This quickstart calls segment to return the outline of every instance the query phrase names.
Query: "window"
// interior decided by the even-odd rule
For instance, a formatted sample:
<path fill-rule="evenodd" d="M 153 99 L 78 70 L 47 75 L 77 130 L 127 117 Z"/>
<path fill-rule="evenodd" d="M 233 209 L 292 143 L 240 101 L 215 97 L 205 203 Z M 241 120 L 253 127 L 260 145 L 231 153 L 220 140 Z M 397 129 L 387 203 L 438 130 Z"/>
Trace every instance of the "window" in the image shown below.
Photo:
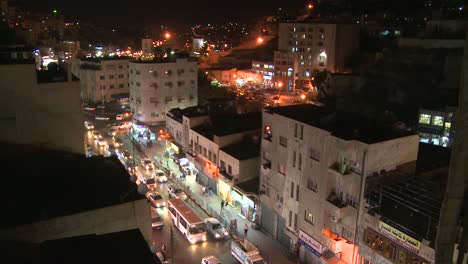
<path fill-rule="evenodd" d="M 136 75 L 140 75 L 142 73 L 140 71 L 136 70 L 135 73 Z"/>
<path fill-rule="evenodd" d="M 430 124 L 431 116 L 432 115 L 424 114 L 420 114 L 419 121 L 419 123 L 424 124 Z"/>
<path fill-rule="evenodd" d="M 113 89 L 116 87 L 114 85 L 109 85 L 111 86 L 108 88 Z"/>
<path fill-rule="evenodd" d="M 444 122 L 444 120 L 442 116 L 433 116 L 432 119 L 432 124 L 436 126 L 443 126 Z"/>
<path fill-rule="evenodd" d="M 166 96 L 165 101 L 168 102 L 172 101 L 172 99 L 173 101 L 172 96 Z"/>
<path fill-rule="evenodd" d="M 187 222 L 181 217 L 179 217 L 181 225 L 186 229 L 187 229 Z"/>
<path fill-rule="evenodd" d="M 217 163 L 217 155 L 213 153 L 213 162 Z"/>
<path fill-rule="evenodd" d="M 290 197 L 293 198 L 294 198 L 294 182 L 291 182 Z"/>
<path fill-rule="evenodd" d="M 232 174 L 232 169 L 231 165 L 228 165 L 228 170 L 226 171 L 230 174 Z"/>
<path fill-rule="evenodd" d="M 211 157 L 212 159 L 212 155 L 211 151 L 208 150 L 208 159 L 211 160 L 212 160 Z"/>
<path fill-rule="evenodd" d="M 351 206 L 355 208 L 357 208 L 358 202 L 356 197 L 347 193 L 346 194 L 346 203 Z"/>
<path fill-rule="evenodd" d="M 445 122 L 444 131 L 444 136 L 448 136 L 450 135 L 450 131 L 451 123 L 449 122 Z"/>
<path fill-rule="evenodd" d="M 124 88 L 124 84 L 119 84 L 119 88 Z"/>
<path fill-rule="evenodd" d="M 297 218 L 298 218 L 296 213 L 295 215 L 294 213 L 294 230 L 297 230 Z"/>
<path fill-rule="evenodd" d="M 316 150 L 312 148 L 310 148 L 309 152 L 309 156 L 310 158 L 315 160 L 318 161 L 320 160 L 320 153 Z"/>
<path fill-rule="evenodd" d="M 303 125 L 300 125 L 300 131 L 299 136 L 300 134 L 300 139 L 303 139 L 303 135 L 304 127 Z"/>
<path fill-rule="evenodd" d="M 297 166 L 298 170 L 300 170 L 302 169 L 302 155 L 303 154 L 299 153 L 298 158 L 298 168 Z"/>
<path fill-rule="evenodd" d="M 195 84 L 195 81 L 194 80 L 190 80 L 190 84 Z"/>
<path fill-rule="evenodd" d="M 114 79 L 114 75 L 109 75 L 109 79 Z"/>
<path fill-rule="evenodd" d="M 342 233 L 341 235 L 348 240 L 353 241 L 354 239 L 353 240 L 354 233 L 350 230 L 344 227 L 342 227 Z"/>
<path fill-rule="evenodd" d="M 292 167 L 295 167 L 296 161 L 296 151 L 293 151 L 293 154 Z"/>
<path fill-rule="evenodd" d="M 100 80 L 105 80 L 105 76 L 101 75 L 100 78 Z"/>
<path fill-rule="evenodd" d="M 296 201 L 299 201 L 299 192 L 300 188 L 299 190 L 299 185 L 296 185 Z"/>
<path fill-rule="evenodd" d="M 311 176 L 309 175 L 308 179 L 307 180 L 307 188 L 312 191 L 317 192 L 317 183 L 315 179 Z"/>
<path fill-rule="evenodd" d="M 306 210 L 305 213 L 305 218 L 304 216 L 305 221 L 313 225 L 314 225 L 314 217 L 311 212 L 311 211 Z"/>
<path fill-rule="evenodd" d="M 298 125 L 296 122 L 294 129 L 294 137 L 297 137 L 298 129 Z"/>
<path fill-rule="evenodd" d="M 140 82 L 136 82 L 136 86 L 141 86 L 141 83 Z"/>
<path fill-rule="evenodd" d="M 121 69 L 123 68 L 123 65 L 118 65 L 118 68 Z"/>
<path fill-rule="evenodd" d="M 289 210 L 289 221 L 288 222 L 290 227 L 292 227 L 292 223 L 293 225 L 292 220 L 292 215 L 293 215 L 291 210 Z"/>
<path fill-rule="evenodd" d="M 281 174 L 285 175 L 286 173 L 286 167 L 284 165 L 280 164 L 278 164 L 278 172 Z"/>
<path fill-rule="evenodd" d="M 281 146 L 287 147 L 287 138 L 286 138 L 282 136 L 279 137 L 279 142 Z"/>
<path fill-rule="evenodd" d="M 124 78 L 124 75 L 123 74 L 119 74 L 118 77 L 120 79 Z"/>
<path fill-rule="evenodd" d="M 205 158 L 207 155 L 207 150 L 204 146 L 203 151 Z"/>
<path fill-rule="evenodd" d="M 106 69 L 109 70 L 114 70 L 115 69 L 115 65 L 106 65 Z"/>

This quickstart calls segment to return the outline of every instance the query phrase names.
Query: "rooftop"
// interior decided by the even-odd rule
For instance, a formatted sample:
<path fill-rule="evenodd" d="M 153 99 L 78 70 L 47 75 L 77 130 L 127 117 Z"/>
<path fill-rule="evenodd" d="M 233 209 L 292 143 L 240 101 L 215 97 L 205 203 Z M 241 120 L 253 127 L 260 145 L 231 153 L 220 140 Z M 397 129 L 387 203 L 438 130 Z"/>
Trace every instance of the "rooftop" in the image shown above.
<path fill-rule="evenodd" d="M 222 148 L 220 150 L 239 160 L 244 160 L 256 157 L 259 157 L 260 153 L 260 145 L 252 142 L 245 141 L 240 143 L 230 145 Z"/>
<path fill-rule="evenodd" d="M 357 140 L 364 143 L 369 144 L 390 140 L 401 137 L 412 135 L 412 133 L 406 131 L 393 129 L 393 124 L 387 124 L 366 118 L 362 116 L 353 113 L 337 112 L 331 109 L 310 104 L 305 104 L 301 105 L 294 105 L 279 107 L 264 108 L 266 113 L 276 114 L 287 117 L 330 132 L 334 136 L 346 140 Z"/>
<path fill-rule="evenodd" d="M 149 264 L 156 263 L 150 250 L 147 244 L 139 230 L 136 229 L 102 235 L 90 235 L 54 240 L 44 242 L 39 245 L 38 262 L 50 264 L 69 263 L 134 263 Z"/>
<path fill-rule="evenodd" d="M 250 180 L 236 184 L 235 187 L 239 188 L 241 190 L 245 193 L 253 193 L 257 194 L 259 189 L 259 178 L 255 178 Z"/>
<path fill-rule="evenodd" d="M 210 117 L 210 121 L 198 126 L 191 128 L 196 132 L 213 141 L 214 136 L 224 136 L 259 129 L 261 128 L 262 121 L 261 118 L 261 112 L 251 112 L 253 113 L 239 114 L 223 114 Z"/>
<path fill-rule="evenodd" d="M 418 156 L 417 162 L 416 164 L 416 168 L 418 172 L 423 172 L 430 171 L 435 169 L 449 166 L 450 159 L 451 155 L 451 148 L 448 148 L 440 146 L 423 143 L 419 143 Z"/>
<path fill-rule="evenodd" d="M 104 57 L 87 57 L 81 58 L 81 61 L 86 62 L 93 62 L 98 63 L 102 61 L 120 60 L 129 60 L 133 59 L 133 57 L 121 56 L 106 56 Z"/>
<path fill-rule="evenodd" d="M 137 192 L 134 184 L 130 182 L 128 174 L 117 158 L 109 158 L 99 157 L 87 158 L 83 155 L 73 154 L 61 151 L 45 150 L 35 146 L 25 145 L 19 145 L 0 143 L 2 150 L 0 156 L 3 162 L 2 170 L 9 172 L 8 177 L 4 177 L 3 187 L 0 193 L 0 198 L 3 213 L 8 216 L 1 219 L 0 228 L 31 223 L 52 218 L 115 205 L 143 198 Z"/>
<path fill-rule="evenodd" d="M 131 63 L 145 64 L 164 63 L 170 63 L 183 62 L 181 61 L 185 60 L 188 62 L 198 62 L 198 58 L 191 57 L 183 55 L 178 55 L 177 54 L 166 57 L 155 57 L 152 59 L 143 60 L 140 58 L 132 60 Z"/>
<path fill-rule="evenodd" d="M 189 118 L 194 117 L 203 116 L 208 114 L 206 110 L 207 109 L 202 108 L 198 106 L 191 106 L 193 107 L 189 107 L 182 109 L 178 108 L 174 108 L 169 111 L 168 111 L 166 115 L 179 122 L 182 123 L 182 119 L 184 115 L 185 116 Z"/>

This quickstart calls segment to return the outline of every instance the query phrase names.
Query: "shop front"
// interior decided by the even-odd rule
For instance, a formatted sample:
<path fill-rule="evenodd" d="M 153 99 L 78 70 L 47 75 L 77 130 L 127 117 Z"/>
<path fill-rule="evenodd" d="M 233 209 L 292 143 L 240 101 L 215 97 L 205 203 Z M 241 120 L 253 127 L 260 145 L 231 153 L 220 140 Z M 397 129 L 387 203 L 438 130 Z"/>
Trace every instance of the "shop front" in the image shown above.
<path fill-rule="evenodd" d="M 250 195 L 245 194 L 240 190 L 235 187 L 231 188 L 231 205 L 234 206 L 239 206 L 241 209 L 241 214 L 251 221 L 255 221 L 256 215 L 256 205 L 254 201 L 255 199 L 253 195 L 248 196 Z"/>
<path fill-rule="evenodd" d="M 322 254 L 323 250 L 323 248 L 322 244 L 301 230 L 299 230 L 299 241 L 300 245 L 299 252 L 299 256 L 301 263 L 321 264 L 322 262 L 320 258 Z"/>
<path fill-rule="evenodd" d="M 233 206 L 232 205 L 231 188 L 230 184 L 224 181 L 220 178 L 218 180 L 218 193 L 217 193 L 220 198 L 226 201 L 227 200 L 229 205 Z"/>

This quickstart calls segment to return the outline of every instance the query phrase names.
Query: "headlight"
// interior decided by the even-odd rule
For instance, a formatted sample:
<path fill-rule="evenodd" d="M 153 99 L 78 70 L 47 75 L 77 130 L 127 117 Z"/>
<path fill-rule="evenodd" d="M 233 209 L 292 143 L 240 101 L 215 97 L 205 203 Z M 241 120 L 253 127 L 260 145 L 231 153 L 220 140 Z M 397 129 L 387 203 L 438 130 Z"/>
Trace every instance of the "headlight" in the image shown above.
<path fill-rule="evenodd" d="M 159 202 L 155 204 L 157 205 L 155 206 L 160 207 L 160 203 Z"/>
<path fill-rule="evenodd" d="M 166 206 L 166 202 L 163 202 L 162 205 L 165 206 Z"/>
<path fill-rule="evenodd" d="M 227 230 L 226 232 L 225 230 L 224 235 L 227 236 L 228 234 Z"/>
<path fill-rule="evenodd" d="M 203 236 L 203 241 L 206 241 L 207 237 L 206 239 L 206 235 Z"/>
<path fill-rule="evenodd" d="M 219 234 L 215 234 L 215 237 L 218 238 L 221 236 Z"/>

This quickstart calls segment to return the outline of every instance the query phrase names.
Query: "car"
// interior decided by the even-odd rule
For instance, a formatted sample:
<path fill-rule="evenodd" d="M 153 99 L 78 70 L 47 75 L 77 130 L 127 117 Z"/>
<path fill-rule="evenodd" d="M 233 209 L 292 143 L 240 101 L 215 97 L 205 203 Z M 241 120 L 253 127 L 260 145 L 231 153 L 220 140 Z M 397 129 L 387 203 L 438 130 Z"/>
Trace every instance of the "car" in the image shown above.
<path fill-rule="evenodd" d="M 101 137 L 97 139 L 97 142 L 99 146 L 104 146 L 108 143 L 107 142 L 104 138 Z"/>
<path fill-rule="evenodd" d="M 207 257 L 203 257 L 201 261 L 201 264 L 221 264 L 220 260 L 217 257 L 213 256 L 205 256 Z"/>
<path fill-rule="evenodd" d="M 280 98 L 280 96 L 278 95 L 276 95 L 271 98 L 274 100 L 279 100 Z"/>
<path fill-rule="evenodd" d="M 129 151 L 125 150 L 121 152 L 120 153 L 120 157 L 125 160 L 131 160 L 132 158 L 131 153 L 130 155 Z"/>
<path fill-rule="evenodd" d="M 123 120 L 124 116 L 123 114 L 117 114 L 115 119 L 119 121 L 122 120 Z"/>
<path fill-rule="evenodd" d="M 136 165 L 134 161 L 135 160 L 128 160 L 125 164 L 125 166 L 130 175 L 136 174 L 135 173 L 136 169 Z"/>
<path fill-rule="evenodd" d="M 102 109 L 106 108 L 105 107 L 105 105 L 101 104 L 102 105 L 97 105 L 97 108 Z"/>
<path fill-rule="evenodd" d="M 92 122 L 86 121 L 85 120 L 84 125 L 87 130 L 91 130 L 95 128 L 94 125 L 95 124 L 90 123 Z"/>
<path fill-rule="evenodd" d="M 155 177 L 159 183 L 163 183 L 168 181 L 166 174 L 161 170 L 156 170 L 155 173 Z"/>
<path fill-rule="evenodd" d="M 146 196 L 148 200 L 152 205 L 153 206 L 157 208 L 164 207 L 166 206 L 166 201 L 165 203 L 164 199 L 160 193 L 156 192 L 148 192 L 146 195 Z"/>
<path fill-rule="evenodd" d="M 221 239 L 225 238 L 229 236 L 229 234 L 227 231 L 221 224 L 217 219 L 213 218 L 207 218 L 204 220 L 206 225 L 206 230 L 216 239 Z"/>
<path fill-rule="evenodd" d="M 169 197 L 171 198 L 182 199 L 184 200 L 188 197 L 187 196 L 183 191 L 183 190 L 176 186 L 171 184 L 172 185 L 168 185 L 168 189 Z"/>
<path fill-rule="evenodd" d="M 101 133 L 97 131 L 93 131 L 92 134 L 93 138 L 95 139 L 102 138 L 102 137 Z"/>
<path fill-rule="evenodd" d="M 114 136 L 113 140 L 115 147 L 119 147 L 123 146 L 123 141 L 119 138 L 115 138 Z"/>
<path fill-rule="evenodd" d="M 128 121 L 127 122 L 123 122 L 118 125 L 119 127 L 119 129 L 127 129 L 131 127 L 132 125 L 132 123 Z"/>
<path fill-rule="evenodd" d="M 159 214 L 155 208 L 151 208 L 152 226 L 153 229 L 160 229 L 162 228 L 164 224 L 163 219 Z"/>
<path fill-rule="evenodd" d="M 119 128 L 119 124 L 115 123 L 111 123 L 113 124 L 106 125 L 111 129 L 113 129 L 118 130 Z"/>
<path fill-rule="evenodd" d="M 97 116 L 96 115 L 95 120 L 101 120 L 101 121 L 105 120 L 109 120 L 110 118 L 109 117 L 101 116 Z"/>
<path fill-rule="evenodd" d="M 108 136 L 113 137 L 116 135 L 117 131 L 116 129 L 112 128 L 111 127 L 107 133 Z"/>
<path fill-rule="evenodd" d="M 114 145 L 113 144 L 109 144 L 107 145 L 106 146 L 106 150 L 109 154 L 110 155 L 116 155 L 116 149 Z"/>
<path fill-rule="evenodd" d="M 88 106 L 83 109 L 87 111 L 92 111 L 96 110 L 96 108 L 91 106 Z"/>
<path fill-rule="evenodd" d="M 143 158 L 142 160 L 141 158 L 141 163 L 143 167 L 147 170 L 152 170 L 154 169 L 154 165 L 152 161 L 151 160 L 147 158 Z"/>
<path fill-rule="evenodd" d="M 88 157 L 92 157 L 94 154 L 93 148 L 91 147 L 87 147 L 86 150 L 86 156 Z"/>

